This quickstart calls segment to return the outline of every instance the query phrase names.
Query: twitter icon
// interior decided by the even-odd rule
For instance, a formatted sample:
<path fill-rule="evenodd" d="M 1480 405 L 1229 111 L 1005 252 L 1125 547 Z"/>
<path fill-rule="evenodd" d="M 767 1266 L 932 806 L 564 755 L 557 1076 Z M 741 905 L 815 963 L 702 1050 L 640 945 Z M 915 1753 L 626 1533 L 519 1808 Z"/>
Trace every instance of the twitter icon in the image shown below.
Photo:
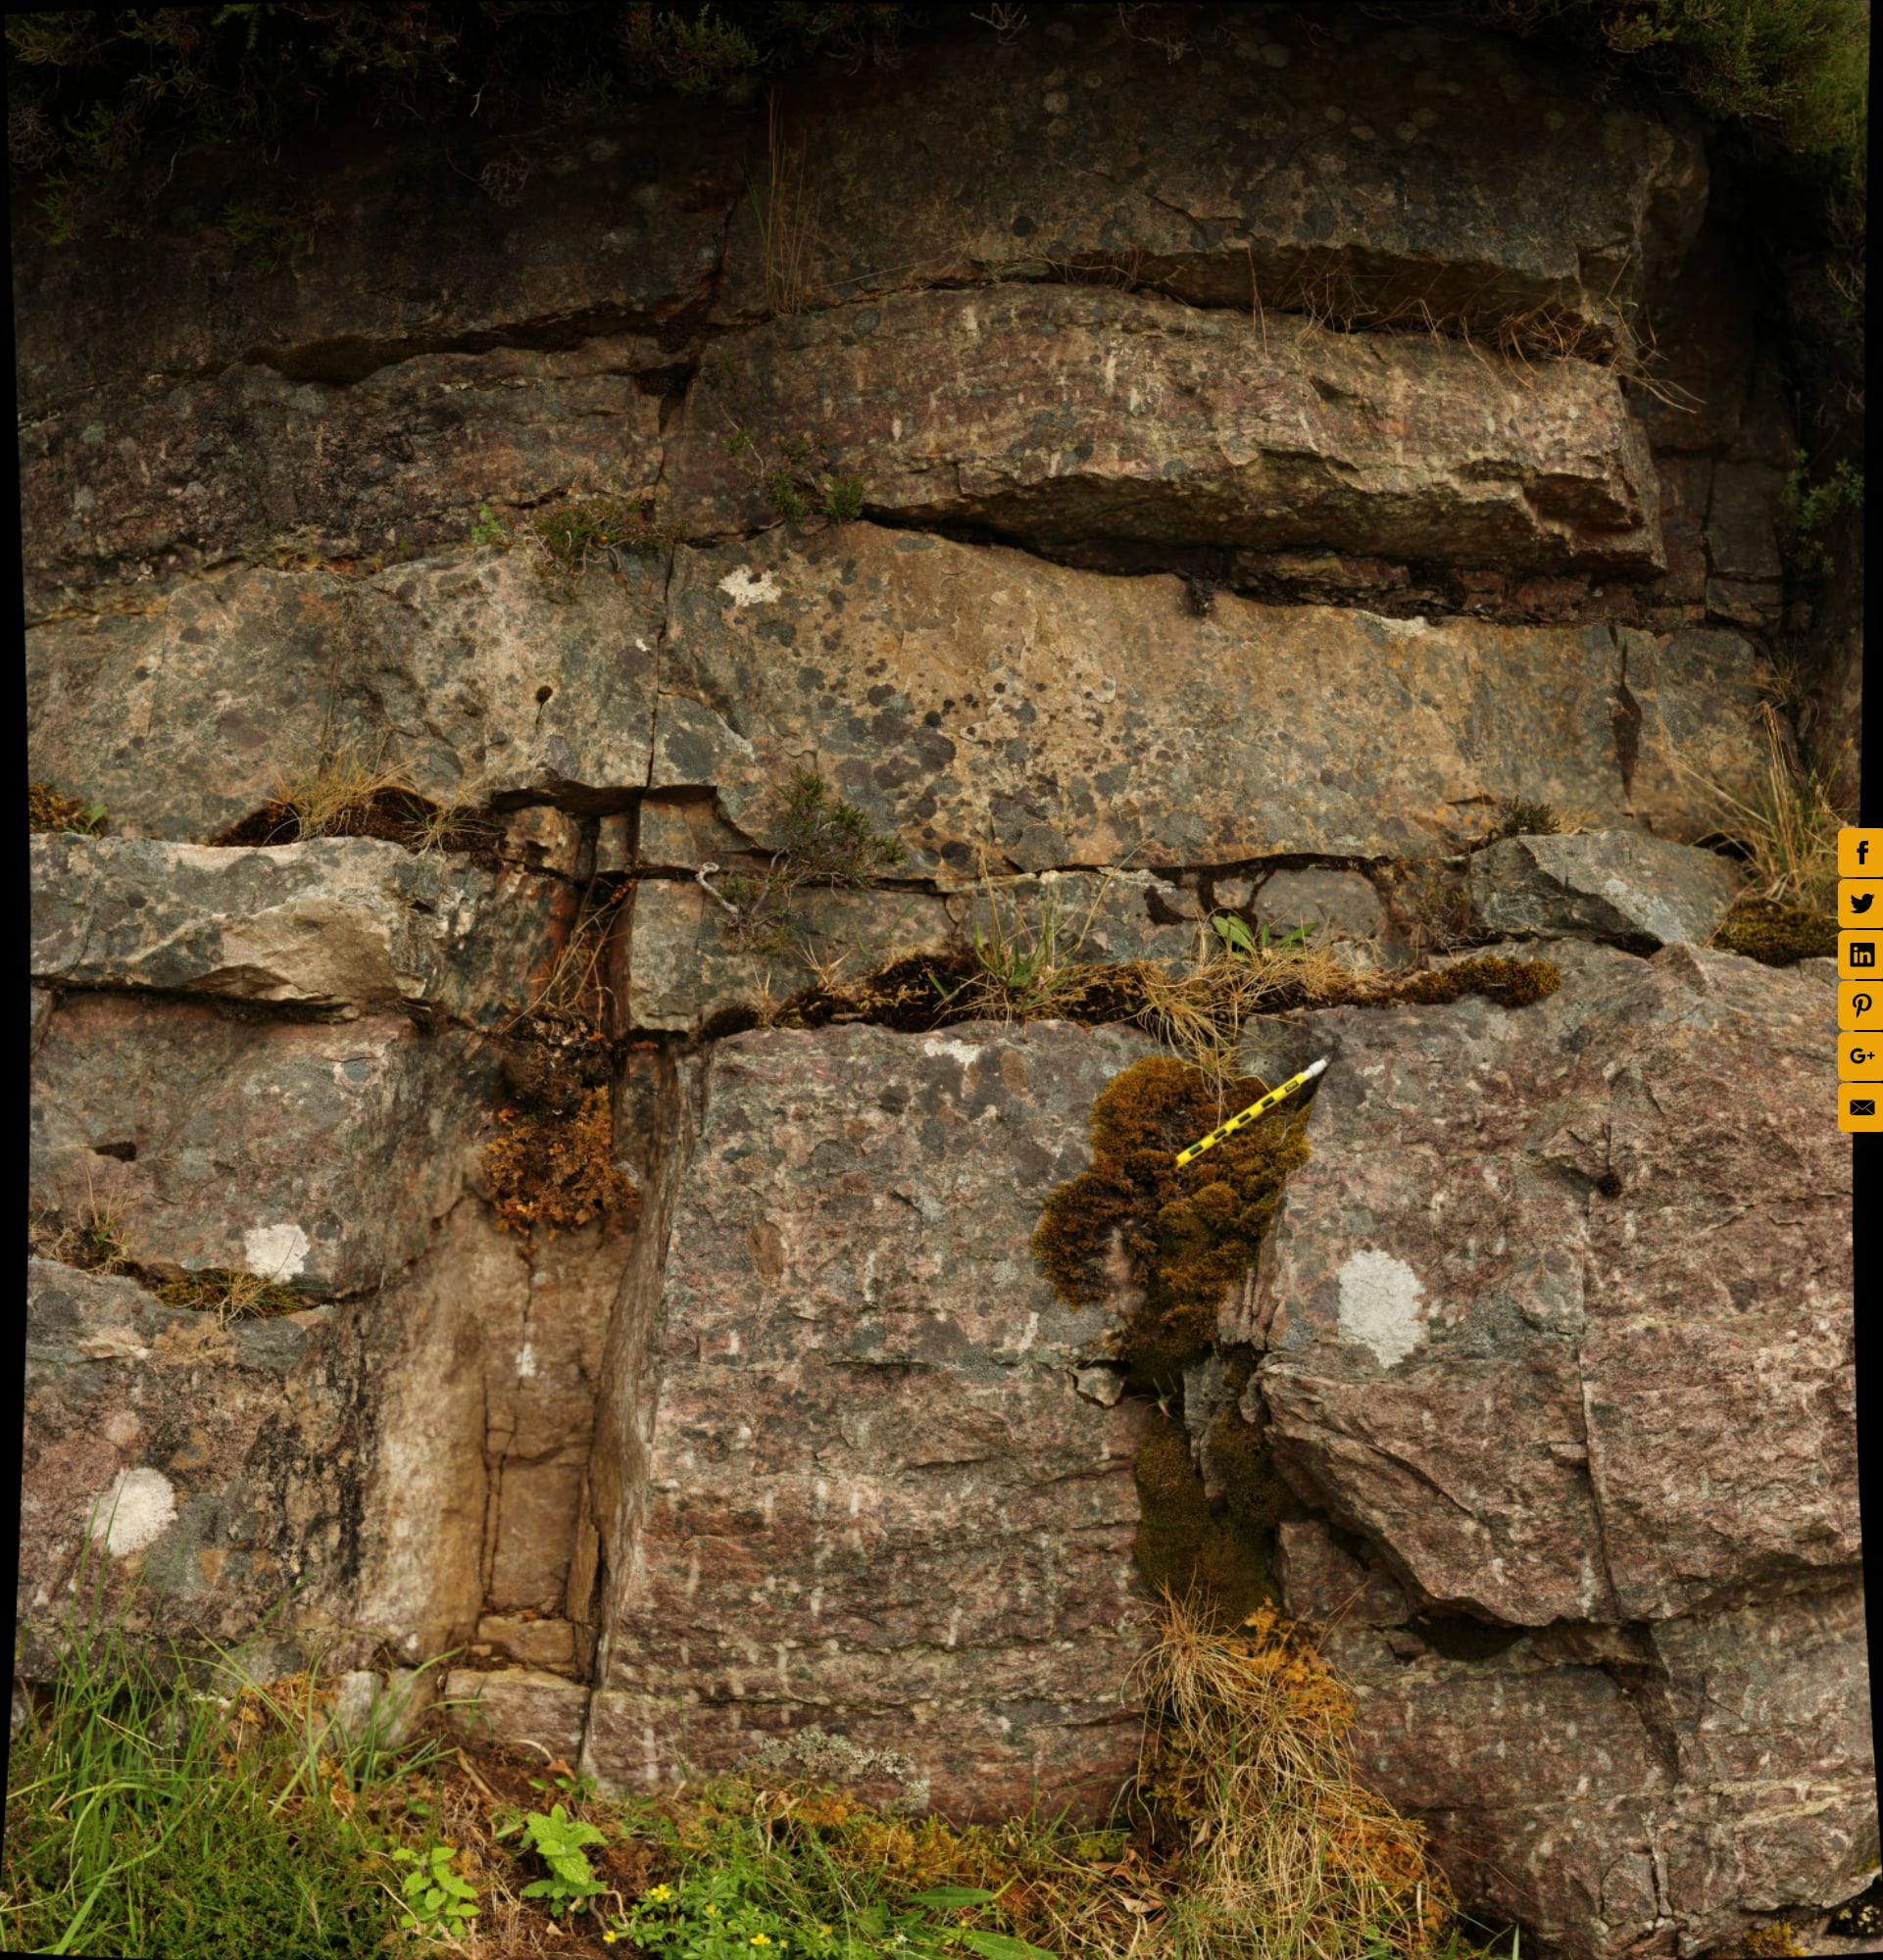
<path fill-rule="evenodd" d="M 1883 888 L 1883 879 L 1841 879 L 1838 889 L 1838 910 L 1840 924 L 1846 927 L 1869 924 L 1873 918 L 1883 918 L 1877 907 L 1877 895 Z"/>

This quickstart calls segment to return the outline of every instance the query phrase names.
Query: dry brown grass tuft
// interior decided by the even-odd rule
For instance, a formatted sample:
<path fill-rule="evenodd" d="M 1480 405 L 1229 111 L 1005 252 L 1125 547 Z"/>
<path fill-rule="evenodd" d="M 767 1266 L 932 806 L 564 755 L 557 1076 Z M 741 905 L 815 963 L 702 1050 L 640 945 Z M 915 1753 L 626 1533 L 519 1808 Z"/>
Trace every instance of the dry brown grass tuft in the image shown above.
<path fill-rule="evenodd" d="M 356 747 L 338 751 L 280 780 L 270 801 L 295 826 L 299 839 L 309 839 L 347 834 L 351 822 L 386 794 L 414 795 L 412 780 L 403 764 L 385 762 L 383 747 L 372 757 Z"/>
<path fill-rule="evenodd" d="M 1177 1949 L 1231 1960 L 1271 1956 L 1424 1955 L 1434 1950 L 1457 1910 L 1450 1887 L 1425 1851 L 1424 1831 L 1355 1781 L 1346 1742 L 1354 1705 L 1307 1629 L 1287 1622 L 1265 1605 L 1232 1633 L 1214 1632 L 1205 1616 L 1187 1603 L 1166 1598 L 1159 1640 L 1140 1663 L 1139 1681 L 1151 1714 L 1140 1780 L 1148 1803 L 1187 1831 L 1192 1851 L 1171 1928 Z"/>
<path fill-rule="evenodd" d="M 1772 707 L 1767 703 L 1759 709 L 1767 752 L 1763 776 L 1742 799 L 1712 778 L 1680 763 L 1681 773 L 1710 798 L 1721 814 L 1721 826 L 1747 854 L 1750 895 L 1811 911 L 1829 913 L 1835 909 L 1838 832 L 1844 821 L 1818 772 L 1800 761 Z"/>

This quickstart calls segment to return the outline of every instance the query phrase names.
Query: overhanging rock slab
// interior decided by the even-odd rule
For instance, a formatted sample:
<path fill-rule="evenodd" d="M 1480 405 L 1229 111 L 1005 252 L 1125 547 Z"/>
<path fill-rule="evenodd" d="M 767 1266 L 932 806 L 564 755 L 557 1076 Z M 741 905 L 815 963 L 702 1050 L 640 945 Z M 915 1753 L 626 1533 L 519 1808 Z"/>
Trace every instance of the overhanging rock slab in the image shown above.
<path fill-rule="evenodd" d="M 476 802 L 504 792 L 614 803 L 646 782 L 665 568 L 630 560 L 619 573 L 593 572 L 565 600 L 532 570 L 523 554 L 487 550 L 423 561 L 363 578 L 243 568 L 177 585 L 147 610 L 64 618 L 28 633 L 29 764 L 34 779 L 78 787 L 109 809 L 114 832 L 203 843 L 266 804 L 289 781 L 340 754 L 408 772 L 415 790 L 438 803 Z"/>
<path fill-rule="evenodd" d="M 1517 368 L 1473 347 L 1421 336 L 1354 336 L 1298 318 L 1197 311 L 1149 295 L 1055 284 L 917 293 L 824 313 L 789 315 L 723 342 L 703 371 L 664 479 L 694 532 L 752 530 L 773 516 L 762 480 L 766 465 L 807 432 L 838 468 L 858 471 L 869 514 L 924 525 L 973 524 L 1048 552 L 1106 542 L 1275 551 L 1335 545 L 1347 553 L 1527 571 L 1662 569 L 1653 461 L 1612 372 L 1579 360 L 1550 360 Z M 728 447 L 727 430 L 742 430 L 757 447 Z"/>
<path fill-rule="evenodd" d="M 734 318 L 776 306 L 822 306 L 918 285 L 1074 275 L 1141 282 L 1199 306 L 1468 322 L 1487 341 L 1504 325 L 1541 317 L 1570 336 L 1611 337 L 1626 303 L 1650 295 L 1694 235 L 1706 201 L 1706 160 L 1697 134 L 1619 105 L 1513 38 L 1464 35 L 1441 21 L 1381 27 L 1358 9 L 1327 5 L 1302 17 L 1252 7 L 1125 17 L 1074 7 L 1040 11 L 1018 38 L 966 37 L 943 58 L 913 48 L 900 65 L 786 100 L 769 181 L 733 214 L 718 311 Z"/>
<path fill-rule="evenodd" d="M 32 970 L 39 984 L 64 987 L 171 990 L 303 1006 L 385 1009 L 421 1002 L 485 1027 L 522 1012 L 530 1004 L 530 984 L 572 902 L 558 882 L 508 869 L 493 873 L 439 855 L 414 856 L 396 844 L 368 839 L 326 839 L 274 848 L 233 849 L 55 833 L 32 839 Z"/>

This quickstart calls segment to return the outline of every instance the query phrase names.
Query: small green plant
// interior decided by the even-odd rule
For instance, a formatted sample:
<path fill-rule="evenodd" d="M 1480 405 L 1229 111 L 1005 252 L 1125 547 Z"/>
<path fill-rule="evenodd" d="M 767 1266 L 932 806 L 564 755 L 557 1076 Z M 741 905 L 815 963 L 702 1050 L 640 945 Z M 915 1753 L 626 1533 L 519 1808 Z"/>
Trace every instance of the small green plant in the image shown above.
<path fill-rule="evenodd" d="M 1235 914 L 1216 914 L 1209 921 L 1231 958 L 1252 959 L 1259 956 L 1280 956 L 1307 951 L 1313 929 L 1309 925 L 1298 926 L 1285 935 L 1273 937 L 1266 922 L 1260 922 L 1253 934 L 1245 921 Z"/>
<path fill-rule="evenodd" d="M 29 783 L 29 830 L 36 833 L 68 832 L 91 836 L 99 835 L 108 815 L 104 804 L 86 805 L 43 782 Z"/>
<path fill-rule="evenodd" d="M 405 1915 L 400 1922 L 401 1931 L 456 1936 L 471 1931 L 479 1910 L 476 1889 L 451 1870 L 455 1846 L 434 1842 L 421 1853 L 401 1846 L 390 1853 L 394 1861 L 412 1865 L 399 1886 Z"/>
<path fill-rule="evenodd" d="M 598 562 L 619 567 L 626 558 L 664 558 L 684 536 L 683 530 L 661 514 L 658 496 L 650 492 L 635 496 L 604 495 L 569 502 L 531 521 L 530 537 L 539 555 L 539 571 L 549 579 L 577 577 Z"/>
<path fill-rule="evenodd" d="M 476 545 L 507 549 L 512 541 L 510 527 L 492 509 L 487 501 L 479 504 L 477 515 L 470 533 L 471 542 Z"/>
<path fill-rule="evenodd" d="M 727 458 L 748 460 L 754 470 L 762 496 L 777 521 L 797 523 L 815 512 L 833 523 L 851 521 L 863 515 L 866 491 L 862 473 L 842 468 L 826 441 L 808 431 L 777 436 L 770 455 L 748 423 L 755 411 L 749 394 L 731 359 L 720 353 L 704 369 L 728 426 L 719 443 Z"/>
<path fill-rule="evenodd" d="M 965 1911 L 995 1902 L 1000 1894 L 983 1886 L 940 1886 L 914 1894 L 899 1905 L 878 1899 L 860 1905 L 847 1928 L 824 1921 L 784 1916 L 764 1892 L 756 1873 L 736 1864 L 690 1873 L 674 1885 L 654 1885 L 625 1917 L 615 1920 L 603 1939 L 630 1938 L 662 1960 L 757 1960 L 757 1956 L 798 1954 L 809 1960 L 871 1960 L 888 1951 L 922 1960 L 966 1952 L 985 1960 L 1058 1960 L 1053 1952 L 1012 1935 L 936 1920 L 935 1913 Z"/>
<path fill-rule="evenodd" d="M 1559 834 L 1562 827 L 1562 822 L 1556 808 L 1549 804 L 1518 799 L 1505 799 L 1500 802 L 1498 820 L 1485 841 L 1490 842 L 1521 835 Z"/>
<path fill-rule="evenodd" d="M 559 1801 L 547 1816 L 533 1812 L 514 1817 L 496 1829 L 499 1838 L 522 1831 L 532 1848 L 550 1867 L 551 1877 L 523 1886 L 521 1896 L 544 1898 L 553 1917 L 560 1918 L 567 1910 L 586 1911 L 588 1900 L 608 1890 L 595 1879 L 586 1855 L 586 1847 L 605 1842 L 608 1835 L 584 1820 L 571 1819 Z"/>
<path fill-rule="evenodd" d="M 779 830 L 783 846 L 764 872 L 728 874 L 716 886 L 707 877 L 718 866 L 702 866 L 698 882 L 732 916 L 726 930 L 740 952 L 767 958 L 787 958 L 794 949 L 790 904 L 795 893 L 808 886 L 859 890 L 902 861 L 905 848 L 891 836 L 877 832 L 865 812 L 836 795 L 817 771 L 798 770 L 787 785 Z"/>
<path fill-rule="evenodd" d="M 782 522 L 798 522 L 805 516 L 808 506 L 793 474 L 784 468 L 774 468 L 765 472 L 762 481 L 767 500 L 775 514 Z"/>
<path fill-rule="evenodd" d="M 297 250 L 303 249 L 312 236 L 311 213 L 303 203 L 267 194 L 238 199 L 225 206 L 223 226 L 242 248 L 251 266 L 260 272 L 271 273 L 288 265 Z"/>
<path fill-rule="evenodd" d="M 1800 451 L 1783 488 L 1780 506 L 1780 531 L 1788 564 L 1796 576 L 1816 579 L 1828 576 L 1833 565 L 1825 534 L 1834 520 L 1845 512 L 1862 508 L 1864 485 L 1862 472 L 1848 461 L 1839 461 L 1826 478 L 1815 484 L 1809 483 L 1808 458 Z"/>
<path fill-rule="evenodd" d="M 834 521 L 853 521 L 862 515 L 864 505 L 864 480 L 860 472 L 842 471 L 830 476 L 823 486 L 819 507 L 823 514 Z"/>

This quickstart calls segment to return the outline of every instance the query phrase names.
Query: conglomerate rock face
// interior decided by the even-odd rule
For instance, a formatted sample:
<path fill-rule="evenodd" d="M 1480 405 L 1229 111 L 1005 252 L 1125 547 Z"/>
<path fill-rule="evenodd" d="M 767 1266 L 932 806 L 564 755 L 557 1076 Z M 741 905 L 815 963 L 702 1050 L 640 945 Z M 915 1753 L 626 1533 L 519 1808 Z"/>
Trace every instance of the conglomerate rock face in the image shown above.
<path fill-rule="evenodd" d="M 1086 1166 L 1091 1104 L 1152 1038 L 1067 1021 L 777 1025 L 770 1009 L 900 963 L 924 1002 L 976 956 L 1022 979 L 1037 956 L 1187 962 L 1224 931 L 1309 933 L 1359 971 L 1466 940 L 1558 963 L 1548 1000 L 1256 1014 L 1244 1062 L 1266 1079 L 1329 1056 L 1259 1271 L 1229 1296 L 1180 1408 L 1206 1494 L 1230 1382 L 1292 1495 L 1270 1561 L 1285 1609 L 1319 1623 L 1358 1693 L 1363 1770 L 1430 1830 L 1461 1892 L 1570 1960 L 1679 1953 L 1849 1897 L 1875 1855 L 1851 1384 L 1850 1153 L 1830 1124 L 1828 962 L 1777 969 L 1706 948 L 1742 876 L 1713 845 L 1766 779 L 1793 404 L 1702 129 L 1508 42 L 1337 9 L 1221 9 L 1182 46 L 1142 9 L 1047 8 L 1011 35 L 964 24 L 889 71 L 794 81 L 775 113 L 653 109 L 508 176 L 373 130 L 322 136 L 321 219 L 285 269 L 256 271 L 213 220 L 224 193 L 184 164 L 159 237 L 52 248 L 16 223 L 31 776 L 108 813 L 99 833 L 34 839 L 32 1261 L 20 1612 L 37 1668 L 80 1568 L 163 1583 L 152 1629 L 244 1645 L 257 1666 L 458 1658 L 448 1691 L 617 1784 L 643 1788 L 819 1730 L 846 1742 L 871 1794 L 991 1817 L 1038 1800 L 1101 1813 L 1137 1760 L 1131 1664 L 1154 1625 L 1133 1462 L 1156 1406 L 1117 1357 L 1124 1299 L 1066 1308 L 1028 1250 L 1047 1195 Z M 902 854 L 774 903 L 807 770 Z M 286 841 L 285 792 L 340 762 L 372 772 L 430 822 Z M 533 527 L 600 510 L 642 529 L 558 564 Z"/>

